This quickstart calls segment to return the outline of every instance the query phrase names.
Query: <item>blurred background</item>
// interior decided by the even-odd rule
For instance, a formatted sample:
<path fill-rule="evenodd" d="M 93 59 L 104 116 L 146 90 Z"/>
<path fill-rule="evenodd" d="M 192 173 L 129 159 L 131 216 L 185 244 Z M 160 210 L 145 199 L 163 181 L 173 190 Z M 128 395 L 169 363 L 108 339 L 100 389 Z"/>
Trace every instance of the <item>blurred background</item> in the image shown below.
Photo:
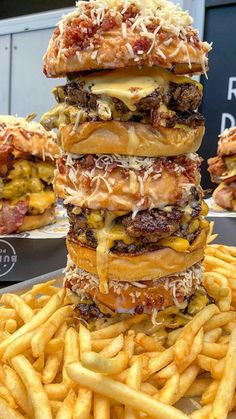
<path fill-rule="evenodd" d="M 31 0 L 0 0 L 0 114 L 16 114 L 20 116 L 25 116 L 33 112 L 37 113 L 37 119 L 55 103 L 51 91 L 54 86 L 61 83 L 61 80 L 46 79 L 43 73 L 42 57 L 45 52 L 54 27 L 62 15 L 71 11 L 74 5 L 74 0 L 45 0 L 41 1 Z M 204 88 L 204 96 L 201 111 L 206 118 L 206 134 L 200 153 L 205 159 L 215 155 L 218 135 L 226 128 L 236 124 L 236 0 L 179 0 L 174 2 L 180 4 L 184 9 L 188 9 L 194 20 L 195 26 L 200 32 L 201 37 L 209 42 L 213 41 L 213 50 L 210 54 L 210 70 L 208 74 L 208 80 L 204 77 L 200 78 Z M 203 187 L 208 188 L 212 187 L 206 168 L 206 163 L 203 163 Z"/>

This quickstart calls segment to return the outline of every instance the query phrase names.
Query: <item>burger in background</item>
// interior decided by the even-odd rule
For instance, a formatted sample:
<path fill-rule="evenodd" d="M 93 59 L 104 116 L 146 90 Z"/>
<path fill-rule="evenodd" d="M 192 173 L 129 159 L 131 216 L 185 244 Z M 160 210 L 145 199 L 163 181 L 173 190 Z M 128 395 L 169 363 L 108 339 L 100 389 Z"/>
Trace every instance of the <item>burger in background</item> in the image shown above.
<path fill-rule="evenodd" d="M 213 193 L 213 197 L 218 207 L 231 211 L 236 211 L 236 127 L 232 127 L 231 129 L 227 129 L 220 135 L 218 145 L 217 156 L 212 158 L 208 159 L 208 163 L 209 167 L 208 170 L 211 176 L 212 182 L 219 184 Z"/>
<path fill-rule="evenodd" d="M 54 174 L 56 158 L 60 157 L 60 149 L 55 141 L 56 137 L 54 133 L 46 131 L 40 124 L 32 121 L 31 118 L 19 118 L 7 115 L 0 115 L 0 234 L 2 235 L 35 229 L 55 222 L 55 207 L 56 197 L 52 188 L 52 183 Z"/>

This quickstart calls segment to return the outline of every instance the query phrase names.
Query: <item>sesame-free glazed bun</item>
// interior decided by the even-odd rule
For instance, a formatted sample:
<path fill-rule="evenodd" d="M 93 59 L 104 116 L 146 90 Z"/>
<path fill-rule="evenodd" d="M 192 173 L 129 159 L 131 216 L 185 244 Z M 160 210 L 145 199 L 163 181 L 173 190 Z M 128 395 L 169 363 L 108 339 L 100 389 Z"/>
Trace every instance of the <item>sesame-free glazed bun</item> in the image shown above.
<path fill-rule="evenodd" d="M 18 227 L 17 232 L 21 232 L 28 231 L 40 228 L 44 226 L 46 226 L 55 222 L 55 208 L 53 205 L 52 207 L 48 209 L 41 214 L 37 215 L 25 215 L 23 223 Z"/>
<path fill-rule="evenodd" d="M 179 6 L 167 0 L 146 0 L 144 5 L 144 0 L 96 0 L 90 2 L 78 1 L 75 11 L 64 17 L 55 30 L 44 58 L 44 72 L 49 77 L 57 77 L 64 76 L 69 73 L 103 69 L 142 65 L 157 66 L 172 70 L 177 74 L 200 73 L 206 71 L 208 66 L 207 54 L 211 47 L 207 42 L 200 42 L 197 31 L 192 28 L 192 20 L 188 13 L 181 10 Z"/>
<path fill-rule="evenodd" d="M 138 255 L 120 255 L 110 252 L 109 253 L 107 262 L 108 270 L 108 279 L 113 280 L 130 282 L 131 281 L 142 281 L 158 279 L 174 273 L 180 272 L 187 269 L 204 258 L 204 250 L 208 229 L 202 229 L 200 233 L 190 247 L 188 251 L 182 253 L 166 247 L 158 250 Z M 67 241 L 67 247 L 70 258 L 77 267 L 95 275 L 98 274 L 97 269 L 96 250 L 82 245 L 78 242 L 73 241 L 68 238 Z"/>
<path fill-rule="evenodd" d="M 117 154 L 141 156 L 146 157 L 175 156 L 195 152 L 199 149 L 205 130 L 203 126 L 195 128 L 190 128 L 186 126 L 175 128 L 169 128 L 163 127 L 155 128 L 148 124 L 144 124 L 132 122 L 107 121 L 89 122 L 80 124 L 75 131 L 73 124 L 60 126 L 59 135 L 60 144 L 64 151 L 76 154 Z"/>
<path fill-rule="evenodd" d="M 82 207 L 96 210 L 105 209 L 112 211 L 133 211 L 137 209 L 163 208 L 167 205 L 183 205 L 183 202 L 188 201 L 191 194 L 192 189 L 200 190 L 200 178 L 199 167 L 200 161 L 197 155 L 194 154 L 189 156 L 183 156 L 168 158 L 143 158 L 128 156 L 106 155 L 97 156 L 93 155 L 81 156 L 78 159 L 76 155 L 74 160 L 71 155 L 62 157 L 58 163 L 58 168 L 55 174 L 54 185 L 54 189 L 57 196 L 65 200 L 65 204 L 71 204 Z"/>
<path fill-rule="evenodd" d="M 48 159 L 53 161 L 60 156 L 61 151 L 59 147 L 56 143 L 56 134 L 51 131 L 49 132 L 45 130 L 41 124 L 32 121 L 28 121 L 24 118 L 15 117 L 10 115 L 0 115 L 0 151 L 9 146 L 12 150 L 12 153 L 15 158 L 19 158 L 24 155 L 36 156 L 43 160 Z"/>

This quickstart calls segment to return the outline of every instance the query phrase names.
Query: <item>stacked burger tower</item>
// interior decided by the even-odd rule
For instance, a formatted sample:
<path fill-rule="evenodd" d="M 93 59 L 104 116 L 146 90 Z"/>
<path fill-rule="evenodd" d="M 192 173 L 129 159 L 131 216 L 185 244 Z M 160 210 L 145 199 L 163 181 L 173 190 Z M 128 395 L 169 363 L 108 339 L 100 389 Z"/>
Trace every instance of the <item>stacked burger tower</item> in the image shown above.
<path fill-rule="evenodd" d="M 64 17 L 54 32 L 45 57 L 45 74 L 49 77 L 67 76 L 67 84 L 56 88 L 54 92 L 58 105 L 42 117 L 42 122 L 47 129 L 58 128 L 58 140 L 65 153 L 59 161 L 54 184 L 57 195 L 64 200 L 70 223 L 70 230 L 67 237 L 69 264 L 66 276 L 65 286 L 77 294 L 80 317 L 89 318 L 146 313 L 154 318 L 157 312 L 168 307 L 176 306 L 185 311 L 201 289 L 202 263 L 209 224 L 203 219 L 207 212 L 202 200 L 203 193 L 200 184 L 200 158 L 196 153 L 204 134 L 204 120 L 197 110 L 202 100 L 202 85 L 184 75 L 207 72 L 207 54 L 211 46 L 199 40 L 197 32 L 191 27 L 192 19 L 176 5 L 164 0 L 97 0 L 89 2 L 78 1 L 74 12 Z"/>

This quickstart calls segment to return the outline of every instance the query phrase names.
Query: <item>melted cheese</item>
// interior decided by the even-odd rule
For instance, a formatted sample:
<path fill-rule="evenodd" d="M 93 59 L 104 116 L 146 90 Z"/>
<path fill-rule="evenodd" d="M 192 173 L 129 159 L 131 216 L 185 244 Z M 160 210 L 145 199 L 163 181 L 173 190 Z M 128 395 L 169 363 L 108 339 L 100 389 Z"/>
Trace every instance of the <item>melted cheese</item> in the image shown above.
<path fill-rule="evenodd" d="M 130 73 L 130 69 L 119 69 L 108 72 L 99 72 L 99 74 L 94 74 L 80 78 L 80 80 L 85 82 L 85 86 L 91 88 L 91 92 L 96 95 L 105 95 L 116 98 L 122 101 L 131 111 L 135 111 L 136 109 L 135 103 L 141 99 L 151 94 L 160 86 L 167 90 L 168 90 L 169 82 L 174 82 L 178 84 L 187 83 L 196 84 L 201 91 L 202 89 L 202 85 L 187 77 L 181 76 L 177 76 L 165 70 L 158 67 L 151 67 L 153 68 L 144 67 L 143 69 L 135 68 Z"/>
<path fill-rule="evenodd" d="M 97 237 L 98 243 L 96 251 L 96 257 L 97 271 L 100 282 L 99 285 L 99 289 L 101 293 L 106 294 L 108 293 L 108 260 L 110 248 L 112 248 L 115 241 L 120 240 L 127 244 L 131 244 L 132 240 L 125 232 L 123 225 L 113 225 L 113 222 L 120 214 L 108 212 L 105 217 L 105 222 L 103 227 L 97 231 Z"/>
<path fill-rule="evenodd" d="M 54 204 L 56 200 L 54 192 L 51 190 L 47 190 L 37 193 L 30 193 L 29 196 L 29 203 L 30 213 L 35 214 L 42 213 L 49 208 Z"/>
<path fill-rule="evenodd" d="M 162 245 L 162 246 L 171 248 L 176 251 L 179 252 L 184 252 L 189 249 L 190 244 L 187 240 L 179 237 L 171 236 L 170 237 L 164 238 L 158 241 L 158 244 Z"/>

